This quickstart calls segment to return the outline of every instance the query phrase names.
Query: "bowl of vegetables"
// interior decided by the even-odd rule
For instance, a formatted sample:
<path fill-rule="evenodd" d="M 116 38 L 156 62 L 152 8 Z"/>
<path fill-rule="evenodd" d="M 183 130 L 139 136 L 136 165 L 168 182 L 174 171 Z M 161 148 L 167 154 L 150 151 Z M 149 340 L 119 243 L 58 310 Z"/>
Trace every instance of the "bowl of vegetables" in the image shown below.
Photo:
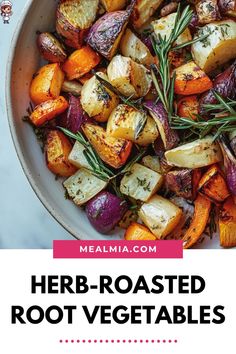
<path fill-rule="evenodd" d="M 77 239 L 115 239 L 138 240 L 183 239 L 184 248 L 215 248 L 236 246 L 236 39 L 236 2 L 201 0 L 194 5 L 192 1 L 96 0 L 61 0 L 57 1 L 32 1 L 27 4 L 15 34 L 9 59 L 7 81 L 7 104 L 10 128 L 19 159 L 34 190 L 51 214 Z"/>

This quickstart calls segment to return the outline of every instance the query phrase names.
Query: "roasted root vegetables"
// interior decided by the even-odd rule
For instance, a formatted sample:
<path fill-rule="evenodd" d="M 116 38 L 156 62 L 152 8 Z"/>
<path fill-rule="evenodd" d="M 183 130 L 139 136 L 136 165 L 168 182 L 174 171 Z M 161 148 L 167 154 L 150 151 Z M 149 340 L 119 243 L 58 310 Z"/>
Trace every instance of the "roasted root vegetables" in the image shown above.
<path fill-rule="evenodd" d="M 48 61 L 53 63 L 64 62 L 67 57 L 67 55 L 61 43 L 57 40 L 55 36 L 48 32 L 43 32 L 38 35 L 37 42 L 38 48 L 40 53 L 44 59 Z"/>
<path fill-rule="evenodd" d="M 211 206 L 211 202 L 206 198 L 204 196 L 198 195 L 194 203 L 194 215 L 191 223 L 183 238 L 183 244 L 185 249 L 192 247 L 199 240 L 207 225 L 208 220 L 210 215 Z"/>
<path fill-rule="evenodd" d="M 140 241 L 149 240 L 156 240 L 156 238 L 146 227 L 141 224 L 134 222 L 127 228 L 124 238 L 129 241 L 133 241 L 142 240 Z"/>
<path fill-rule="evenodd" d="M 65 111 L 68 107 L 69 106 L 67 100 L 62 96 L 57 97 L 59 98 L 49 100 L 37 105 L 29 117 L 31 122 L 36 126 L 40 126 L 47 122 L 51 120 Z"/>
<path fill-rule="evenodd" d="M 139 214 L 140 218 L 143 222 L 151 231 L 156 237 L 158 239 L 164 238 L 166 236 L 172 231 L 173 231 L 178 224 L 181 218 L 182 214 L 182 210 L 173 203 L 169 201 L 169 200 L 158 195 L 154 195 L 148 202 L 144 203 L 140 209 Z"/>
<path fill-rule="evenodd" d="M 69 196 L 73 201 L 76 205 L 81 206 L 87 202 L 104 189 L 106 188 L 107 184 L 106 182 L 98 178 L 91 172 L 86 169 L 82 168 L 66 180 L 63 184 L 66 189 Z"/>
<path fill-rule="evenodd" d="M 117 50 L 122 36 L 128 23 L 128 20 L 130 16 L 130 10 L 118 11 L 107 13 L 97 20 L 90 30 L 87 39 L 87 43 L 96 51 L 106 58 L 110 60 L 115 55 Z"/>
<path fill-rule="evenodd" d="M 108 66 L 107 71 L 108 77 L 111 84 L 116 88 L 124 95 L 128 97 L 133 96 L 131 97 L 137 98 L 145 96 L 148 92 L 150 90 L 152 81 L 150 73 L 148 69 L 144 66 L 135 62 L 130 58 L 125 57 L 120 55 L 118 55 L 113 58 Z"/>
<path fill-rule="evenodd" d="M 136 0 L 135 4 L 131 19 L 131 23 L 132 23 L 134 27 L 139 29 L 148 22 L 148 21 L 154 13 L 159 7 L 162 4 L 163 0 Z"/>
<path fill-rule="evenodd" d="M 221 208 L 219 214 L 219 224 L 220 242 L 221 246 L 227 248 L 236 246 L 236 205 L 232 197 L 229 197 L 224 203 Z"/>
<path fill-rule="evenodd" d="M 154 59 L 147 46 L 128 28 L 127 28 L 121 40 L 120 46 L 121 54 L 125 57 L 129 57 L 133 60 L 140 64 L 146 65 L 148 66 L 154 63 Z"/>
<path fill-rule="evenodd" d="M 224 201 L 230 194 L 230 193 L 223 175 L 223 173 L 220 169 L 218 165 L 212 165 L 202 177 L 199 183 L 198 189 L 199 193 L 206 197 L 207 198 L 211 201 L 216 203 L 220 203 Z"/>
<path fill-rule="evenodd" d="M 159 173 L 137 163 L 135 163 L 128 171 L 124 176 L 121 182 L 120 189 L 123 194 L 128 196 L 136 200 L 147 201 L 154 194 L 160 189 L 163 179 L 163 178 Z"/>
<path fill-rule="evenodd" d="M 103 128 L 97 125 L 86 123 L 83 127 L 83 131 L 85 135 L 97 153 L 104 162 L 111 166 L 115 168 L 119 168 L 123 166 L 128 158 L 130 154 L 132 147 L 132 142 L 124 139 L 120 139 L 109 136 Z"/>
<path fill-rule="evenodd" d="M 181 95 L 190 95 L 199 94 L 204 92 L 212 88 L 212 81 L 201 68 L 192 61 L 187 63 L 177 68 L 176 68 L 175 72 L 176 76 L 175 81 L 175 93 Z"/>
<path fill-rule="evenodd" d="M 56 29 L 58 33 L 64 40 L 66 45 L 75 48 L 79 48 L 83 45 L 85 34 L 86 36 L 87 31 L 95 20 L 99 4 L 99 0 L 60 0 L 57 8 L 56 19 Z"/>
<path fill-rule="evenodd" d="M 89 72 L 100 63 L 100 56 L 88 46 L 85 46 L 73 52 L 64 64 L 63 69 L 69 81 L 70 80 L 78 79 Z"/>
<path fill-rule="evenodd" d="M 204 247 L 204 240 L 211 239 L 214 247 L 218 239 L 222 247 L 236 247 L 236 60 L 236 1 L 214 0 L 181 1 L 164 0 L 61 0 L 57 2 L 55 29 L 37 34 L 37 46 L 42 59 L 46 61 L 32 78 L 29 91 L 31 100 L 25 119 L 30 123 L 42 145 L 48 169 L 61 179 L 67 195 L 77 206 L 82 206 L 91 225 L 96 231 L 93 236 L 99 239 L 99 234 L 107 234 L 120 238 L 122 231 L 125 240 L 183 239 L 184 248 Z"/>
<path fill-rule="evenodd" d="M 222 156 L 219 144 L 215 141 L 213 136 L 208 136 L 202 139 L 198 139 L 194 141 L 180 146 L 174 149 L 167 151 L 165 154 L 166 159 L 168 164 L 179 167 L 190 168 L 198 168 L 210 165 L 216 163 L 220 162 L 222 160 Z"/>
<path fill-rule="evenodd" d="M 31 99 L 35 104 L 39 104 L 48 100 L 59 97 L 63 82 L 64 78 L 64 74 L 60 67 L 58 63 L 52 63 L 54 64 L 49 64 L 42 67 L 34 76 L 30 86 L 30 95 Z"/>
<path fill-rule="evenodd" d="M 104 87 L 96 77 L 94 76 L 86 82 L 83 86 L 81 93 L 81 103 L 84 110 L 88 115 L 94 119 L 99 122 L 106 122 L 114 109 L 115 109 L 119 102 L 119 99 L 116 94 Z M 98 75 L 107 81 L 108 81 L 107 75 L 101 72 L 97 72 L 97 76 Z"/>
<path fill-rule="evenodd" d="M 224 20 L 210 23 L 199 29 L 196 36 L 201 36 L 208 35 L 205 39 L 197 42 L 192 45 L 192 53 L 194 60 L 199 67 L 207 73 L 208 73 L 215 69 L 219 66 L 236 57 L 236 22 L 230 19 L 226 19 L 228 20 Z"/>
<path fill-rule="evenodd" d="M 72 175 L 76 172 L 76 168 L 70 163 L 68 158 L 70 153 L 72 149 L 72 146 L 69 140 L 62 132 L 54 130 L 50 130 L 47 135 L 46 148 L 46 160 L 47 166 L 49 170 L 58 176 L 68 177 Z"/>
<path fill-rule="evenodd" d="M 113 137 L 118 138 L 127 139 L 138 144 L 142 146 L 146 146 L 154 142 L 157 138 L 159 134 L 158 131 L 157 126 L 154 120 L 144 112 L 142 112 L 128 105 L 121 104 L 112 112 L 109 118 L 107 126 L 107 134 Z"/>

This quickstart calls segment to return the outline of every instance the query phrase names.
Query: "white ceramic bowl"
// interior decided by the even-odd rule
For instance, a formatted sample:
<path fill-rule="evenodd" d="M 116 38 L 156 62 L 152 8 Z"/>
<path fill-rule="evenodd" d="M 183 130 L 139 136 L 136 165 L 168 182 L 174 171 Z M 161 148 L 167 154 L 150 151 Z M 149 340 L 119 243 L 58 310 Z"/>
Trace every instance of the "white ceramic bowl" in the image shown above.
<path fill-rule="evenodd" d="M 60 181 L 56 181 L 54 176 L 46 167 L 44 157 L 31 127 L 22 121 L 22 117 L 26 114 L 26 110 L 29 105 L 29 85 L 33 74 L 39 66 L 40 57 L 36 45 L 36 31 L 47 31 L 53 28 L 55 21 L 55 11 L 57 2 L 52 0 L 28 1 L 25 7 L 15 33 L 12 44 L 8 62 L 6 85 L 7 106 L 10 129 L 18 156 L 24 171 L 33 189 L 41 201 L 53 217 L 68 231 L 75 237 L 79 239 L 110 239 L 110 237 L 99 234 L 91 226 L 84 212 L 70 201 L 64 198 L 64 190 Z M 214 240 L 207 240 L 202 244 L 198 245 L 198 248 L 219 248 L 219 240 L 215 238 Z M 115 230 L 111 239 L 118 239 L 122 237 L 123 230 Z"/>

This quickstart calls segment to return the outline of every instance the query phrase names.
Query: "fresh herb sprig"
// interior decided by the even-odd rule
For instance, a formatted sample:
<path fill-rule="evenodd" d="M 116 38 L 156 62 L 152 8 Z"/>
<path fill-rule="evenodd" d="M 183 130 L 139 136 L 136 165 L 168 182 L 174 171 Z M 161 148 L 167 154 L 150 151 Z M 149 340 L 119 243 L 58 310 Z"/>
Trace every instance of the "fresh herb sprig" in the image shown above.
<path fill-rule="evenodd" d="M 171 75 L 170 63 L 169 62 L 168 57 L 171 50 L 178 37 L 183 33 L 190 23 L 193 15 L 193 12 L 188 5 L 181 13 L 179 4 L 174 25 L 172 32 L 167 39 L 166 36 L 162 37 L 161 35 L 152 37 L 152 42 L 154 50 L 159 62 L 158 66 L 154 64 L 151 67 L 151 73 L 154 84 L 160 99 L 164 107 L 168 114 L 170 122 L 173 112 L 174 86 L 175 78 L 175 74 Z"/>
<path fill-rule="evenodd" d="M 94 150 L 89 142 L 86 140 L 81 132 L 77 132 L 76 134 L 72 133 L 70 130 L 60 127 L 59 127 L 62 132 L 69 137 L 79 142 L 83 145 L 85 149 L 83 152 L 86 159 L 89 164 L 94 175 L 103 180 L 108 182 L 111 178 L 115 176 L 115 175 L 111 170 L 106 167 L 101 159 L 98 155 Z"/>
<path fill-rule="evenodd" d="M 178 130 L 190 130 L 193 134 L 199 136 L 197 137 L 202 138 L 210 133 L 214 133 L 214 139 L 217 139 L 223 133 L 232 131 L 236 129 L 236 110 L 232 107 L 236 107 L 236 101 L 229 99 L 225 100 L 216 92 L 214 92 L 215 97 L 216 97 L 218 102 L 215 104 L 206 104 L 202 107 L 209 113 L 214 115 L 214 118 L 207 120 L 203 119 L 201 116 L 197 115 L 195 121 L 189 118 L 179 117 L 174 117 L 173 119 L 172 128 Z M 220 111 L 221 116 L 217 116 L 217 113 Z"/>

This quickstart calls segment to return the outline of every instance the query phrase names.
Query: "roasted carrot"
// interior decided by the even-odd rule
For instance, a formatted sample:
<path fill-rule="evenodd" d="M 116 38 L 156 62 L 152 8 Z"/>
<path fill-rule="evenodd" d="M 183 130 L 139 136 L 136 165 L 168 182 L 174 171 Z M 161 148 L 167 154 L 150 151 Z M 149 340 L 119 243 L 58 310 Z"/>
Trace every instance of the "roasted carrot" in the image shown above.
<path fill-rule="evenodd" d="M 183 238 L 183 241 L 184 249 L 190 248 L 191 247 L 198 241 L 205 229 L 209 218 L 211 207 L 211 203 L 208 199 L 203 196 L 199 194 L 196 199 L 194 203 L 195 208 L 194 213 L 194 215 L 191 223 Z"/>
<path fill-rule="evenodd" d="M 156 237 L 144 226 L 138 223 L 134 222 L 128 227 L 128 228 L 125 233 L 125 236 L 124 236 L 126 240 L 156 240 Z"/>
<path fill-rule="evenodd" d="M 91 124 L 86 122 L 83 126 L 83 131 L 87 138 L 102 160 L 109 165 L 115 168 L 119 168 L 125 164 L 130 154 L 132 147 L 132 142 L 124 139 L 120 139 L 109 136 L 103 128 L 97 125 Z"/>
<path fill-rule="evenodd" d="M 88 73 L 95 67 L 98 65 L 101 59 L 100 55 L 94 51 L 91 47 L 87 46 L 85 46 L 73 52 L 63 65 L 63 69 L 65 72 L 69 80 L 77 79 Z"/>
<path fill-rule="evenodd" d="M 220 243 L 222 247 L 235 247 L 236 245 L 236 205 L 232 197 L 229 197 L 224 203 L 221 208 L 219 214 L 219 225 L 220 239 Z"/>
<path fill-rule="evenodd" d="M 40 105 L 36 106 L 34 110 L 30 115 L 30 119 L 34 125 L 39 126 L 52 119 L 58 115 L 64 112 L 68 107 L 69 106 L 67 100 L 62 96 L 57 97 L 59 98 L 49 100 L 40 104 Z"/>
<path fill-rule="evenodd" d="M 199 100 L 197 96 L 195 95 L 191 95 L 193 96 L 187 96 L 180 99 L 177 106 L 178 110 L 178 115 L 181 117 L 190 118 L 194 120 L 196 120 L 197 116 L 199 113 Z"/>
<path fill-rule="evenodd" d="M 175 69 L 176 78 L 175 81 L 175 93 L 177 94 L 186 95 L 190 95 L 199 94 L 204 92 L 212 88 L 212 82 L 210 79 L 203 70 L 196 65 L 193 61 L 191 61 Z"/>
<path fill-rule="evenodd" d="M 69 140 L 62 132 L 56 130 L 52 130 L 47 134 L 46 149 L 46 164 L 50 171 L 59 176 L 68 177 L 72 175 L 76 172 L 76 168 L 69 162 L 68 157 L 72 149 L 72 146 Z"/>
<path fill-rule="evenodd" d="M 33 102 L 37 105 L 50 99 L 59 97 L 64 78 L 64 74 L 61 69 L 58 63 L 49 64 L 44 66 L 35 74 L 30 87 L 30 96 Z"/>
<path fill-rule="evenodd" d="M 198 191 L 213 202 L 218 203 L 223 202 L 230 194 L 225 180 L 223 174 L 218 165 L 212 165 L 202 177 L 199 183 Z"/>

